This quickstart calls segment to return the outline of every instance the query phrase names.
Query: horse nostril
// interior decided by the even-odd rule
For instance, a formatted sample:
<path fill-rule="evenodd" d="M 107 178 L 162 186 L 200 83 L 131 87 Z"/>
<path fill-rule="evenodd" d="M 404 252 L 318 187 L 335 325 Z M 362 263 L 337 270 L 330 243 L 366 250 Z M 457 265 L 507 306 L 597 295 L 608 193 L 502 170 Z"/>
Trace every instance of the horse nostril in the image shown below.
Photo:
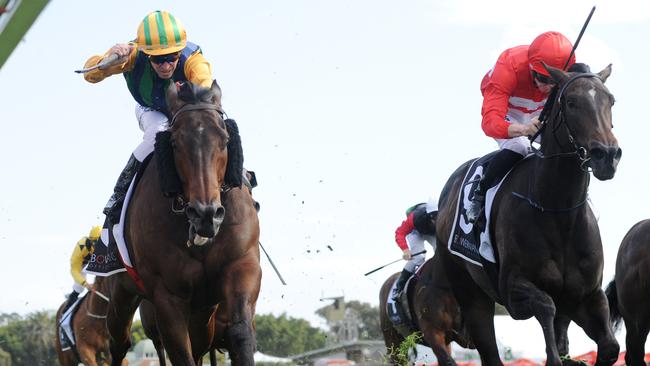
<path fill-rule="evenodd" d="M 620 159 L 622 156 L 622 150 L 621 148 L 617 148 L 616 151 L 614 158 L 616 160 L 620 160 Z"/>
<path fill-rule="evenodd" d="M 590 152 L 592 159 L 597 160 L 601 160 L 605 158 L 606 154 L 604 150 L 600 148 L 592 148 Z"/>
<path fill-rule="evenodd" d="M 216 210 L 214 216 L 215 219 L 222 220 L 225 216 L 225 209 L 223 206 L 219 206 Z"/>
<path fill-rule="evenodd" d="M 200 218 L 200 217 L 199 213 L 195 207 L 191 206 L 187 206 L 185 212 L 187 217 L 191 220 Z"/>

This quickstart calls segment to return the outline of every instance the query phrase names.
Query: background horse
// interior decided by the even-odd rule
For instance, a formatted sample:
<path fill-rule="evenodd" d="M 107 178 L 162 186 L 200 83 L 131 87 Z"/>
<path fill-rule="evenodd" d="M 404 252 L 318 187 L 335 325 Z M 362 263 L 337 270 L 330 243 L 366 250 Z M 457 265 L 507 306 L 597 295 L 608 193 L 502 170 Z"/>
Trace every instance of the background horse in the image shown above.
<path fill-rule="evenodd" d="M 61 346 L 60 337 L 58 329 L 63 311 L 67 301 L 60 306 L 56 314 L 56 321 L 57 327 L 55 348 L 59 359 L 59 363 L 63 366 L 76 366 L 80 363 L 89 366 L 110 365 L 109 340 L 109 336 L 106 327 L 106 316 L 108 308 L 108 301 L 104 299 L 95 292 L 90 292 L 85 296 L 78 309 L 71 320 L 71 324 L 76 342 L 76 352 L 73 348 L 66 351 L 61 351 Z M 103 294 L 108 294 L 108 286 L 105 278 L 101 277 L 96 277 L 94 285 L 94 289 Z"/>
<path fill-rule="evenodd" d="M 614 280 L 608 285 L 606 292 L 609 302 L 611 318 L 615 330 L 620 324 L 620 320 L 624 320 L 626 331 L 626 353 L 625 357 L 626 365 L 645 366 L 645 345 L 650 326 L 650 310 L 648 306 L 647 299 L 650 292 L 650 220 L 644 220 L 634 225 L 624 237 L 618 251 Z"/>
<path fill-rule="evenodd" d="M 184 216 L 172 212 L 173 198 L 163 198 L 158 175 L 160 167 L 157 161 L 151 160 L 132 196 L 125 220 L 125 237 L 129 245 L 130 256 L 138 272 L 142 287 L 121 272 L 112 290 L 112 300 L 107 322 L 111 338 L 111 353 L 115 359 L 122 359 L 130 346 L 129 331 L 130 321 L 142 297 L 152 302 L 155 309 L 155 321 L 163 344 L 173 365 L 195 365 L 195 356 L 206 352 L 212 342 L 208 322 L 213 307 L 219 304 L 220 314 L 215 320 L 225 330 L 224 344 L 231 357 L 233 365 L 252 365 L 255 342 L 253 321 L 261 278 L 259 259 L 259 224 L 253 199 L 249 190 L 242 187 L 243 154 L 236 125 L 232 120 L 224 121 L 222 117 L 219 88 L 215 82 L 209 90 L 186 82 L 179 91 L 172 84 L 167 92 L 167 101 L 171 114 L 171 141 L 176 169 L 182 183 L 185 206 Z M 190 316 L 203 314 L 200 324 L 204 324 L 203 334 L 190 336 Z"/>
<path fill-rule="evenodd" d="M 571 320 L 575 321 L 598 346 L 597 365 L 611 365 L 617 360 L 619 347 L 610 328 L 607 300 L 602 290 L 603 251 L 597 221 L 587 202 L 590 168 L 597 179 L 604 180 L 613 178 L 622 152 L 612 131 L 611 108 L 615 99 L 603 84 L 611 72 L 611 65 L 597 74 L 567 73 L 558 69 L 547 68 L 558 86 L 547 103 L 550 113 L 542 129 L 541 155 L 521 161 L 504 181 L 494 199 L 490 224 L 491 240 L 498 258 L 498 288 L 494 289 L 488 276 L 482 268 L 448 253 L 444 257 L 447 274 L 467 326 L 484 365 L 501 365 L 496 344 L 493 319 L 495 300 L 503 304 L 514 319 L 527 319 L 534 316 L 541 325 L 546 343 L 547 366 L 561 365 L 560 353 L 567 354 L 566 328 Z M 469 161 L 456 170 L 443 189 L 437 223 L 438 242 L 444 252 L 450 236 L 462 181 L 469 166 Z"/>
<path fill-rule="evenodd" d="M 460 311 L 447 279 L 441 257 L 442 253 L 436 255 L 425 263 L 419 272 L 415 286 L 409 286 L 407 293 L 410 310 L 411 314 L 415 315 L 414 324 L 422 333 L 423 337 L 421 344 L 431 347 L 437 359 L 438 365 L 456 365 L 451 357 L 450 344 L 453 340 L 464 348 L 474 348 L 463 329 Z M 380 323 L 386 345 L 391 361 L 395 365 L 399 364 L 395 353 L 404 338 L 393 325 L 388 314 L 386 304 L 393 285 L 400 273 L 395 273 L 386 280 L 380 289 Z"/>

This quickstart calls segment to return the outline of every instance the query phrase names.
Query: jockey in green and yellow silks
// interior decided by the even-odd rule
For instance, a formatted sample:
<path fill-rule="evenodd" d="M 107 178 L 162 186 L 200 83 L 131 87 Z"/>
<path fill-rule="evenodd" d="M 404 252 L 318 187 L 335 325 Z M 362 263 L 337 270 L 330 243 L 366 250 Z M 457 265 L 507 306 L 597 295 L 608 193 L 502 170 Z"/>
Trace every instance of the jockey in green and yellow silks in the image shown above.
<path fill-rule="evenodd" d="M 89 235 L 81 238 L 76 244 L 70 259 L 70 272 L 74 280 L 73 291 L 68 296 L 68 301 L 65 308 L 66 309 L 76 301 L 80 293 L 85 290 L 83 289 L 92 290 L 92 285 L 87 282 L 85 273 L 82 272 L 83 267 L 88 261 L 90 257 L 93 253 L 95 244 L 100 237 L 102 228 L 101 226 L 94 226 L 90 231 Z"/>
<path fill-rule="evenodd" d="M 186 31 L 181 22 L 171 14 L 165 11 L 154 11 L 146 16 L 139 26 L 136 41 L 115 45 L 102 56 L 92 56 L 85 64 L 86 68 L 95 66 L 108 57 L 114 55 L 119 56 L 118 63 L 93 70 L 85 74 L 85 79 L 92 83 L 98 83 L 110 75 L 123 74 L 129 91 L 137 103 L 135 112 L 141 129 L 144 133 L 143 141 L 137 146 L 119 177 L 113 193 L 104 210 L 112 224 L 117 224 L 120 220 L 121 209 L 126 191 L 141 163 L 154 149 L 155 136 L 158 132 L 167 130 L 169 113 L 165 99 L 167 87 L 173 83 L 188 81 L 209 88 L 212 83 L 211 66 L 204 57 L 199 46 L 187 41 Z"/>

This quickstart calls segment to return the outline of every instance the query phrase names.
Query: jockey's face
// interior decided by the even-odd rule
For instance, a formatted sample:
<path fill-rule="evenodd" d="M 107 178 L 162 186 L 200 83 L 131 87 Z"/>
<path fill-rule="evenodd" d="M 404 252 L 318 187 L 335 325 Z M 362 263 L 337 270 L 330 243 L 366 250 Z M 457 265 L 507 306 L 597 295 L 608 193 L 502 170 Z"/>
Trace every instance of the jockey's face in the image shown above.
<path fill-rule="evenodd" d="M 179 60 L 179 53 L 174 53 L 176 54 L 157 56 L 150 56 L 150 62 L 154 70 L 159 77 L 163 79 L 170 79 L 174 72 Z"/>

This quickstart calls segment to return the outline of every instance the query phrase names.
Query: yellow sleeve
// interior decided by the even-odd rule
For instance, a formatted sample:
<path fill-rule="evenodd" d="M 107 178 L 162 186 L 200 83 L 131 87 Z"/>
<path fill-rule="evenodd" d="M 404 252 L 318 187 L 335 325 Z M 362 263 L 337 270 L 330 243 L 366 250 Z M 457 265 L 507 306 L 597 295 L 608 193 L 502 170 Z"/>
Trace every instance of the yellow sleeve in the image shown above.
<path fill-rule="evenodd" d="M 135 64 L 136 57 L 138 52 L 137 47 L 134 47 L 127 60 L 121 64 L 117 64 L 103 70 L 97 69 L 91 71 L 85 74 L 84 75 L 85 80 L 91 83 L 97 83 L 112 75 L 123 73 L 132 70 Z M 95 55 L 89 58 L 85 63 L 84 68 L 87 68 L 95 66 L 101 62 L 106 57 L 110 54 L 110 49 L 102 56 Z"/>
<path fill-rule="evenodd" d="M 210 88 L 212 84 L 212 76 L 211 67 L 209 63 L 200 52 L 196 52 L 188 57 L 186 61 L 185 60 L 184 72 L 188 80 L 194 84 L 198 84 L 206 88 Z"/>
<path fill-rule="evenodd" d="M 81 273 L 82 268 L 83 264 L 83 259 L 87 253 L 85 246 L 86 238 L 84 237 L 77 243 L 70 259 L 70 272 L 75 282 L 83 286 L 86 282 L 84 278 Z M 83 252 L 86 251 L 86 253 Z"/>

